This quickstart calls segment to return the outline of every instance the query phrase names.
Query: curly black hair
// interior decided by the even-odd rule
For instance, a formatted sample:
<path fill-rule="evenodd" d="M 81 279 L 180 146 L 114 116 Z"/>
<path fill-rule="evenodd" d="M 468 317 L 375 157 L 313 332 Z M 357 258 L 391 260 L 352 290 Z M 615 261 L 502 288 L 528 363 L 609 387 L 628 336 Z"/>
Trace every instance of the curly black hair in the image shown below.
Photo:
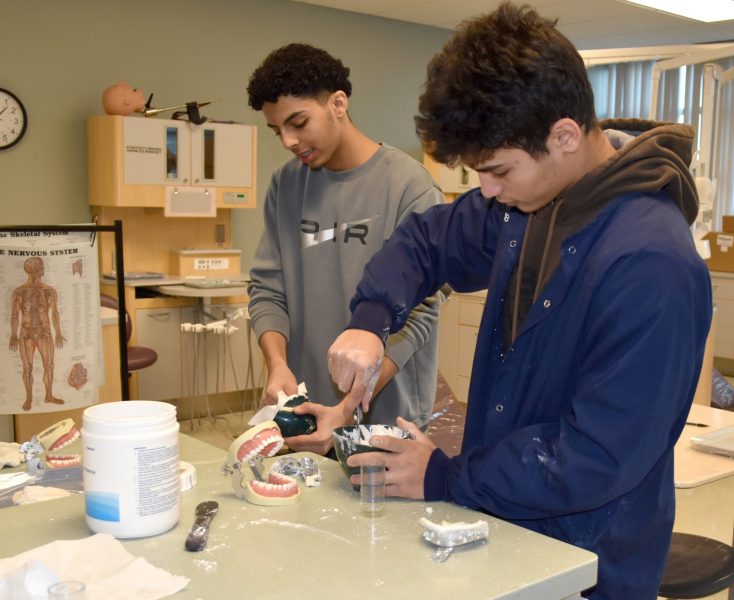
<path fill-rule="evenodd" d="M 493 12 L 464 22 L 427 66 L 427 78 L 419 103 L 419 114 L 415 117 L 416 129 L 427 152 L 440 162 L 450 164 L 483 160 L 502 147 L 520 148 L 537 158 L 548 153 L 546 141 L 554 122 L 568 116 L 588 132 L 596 125 L 593 94 L 583 60 L 570 41 L 555 28 L 556 22 L 542 17 L 526 5 L 518 7 L 506 1 Z"/>
<path fill-rule="evenodd" d="M 255 110 L 261 110 L 265 102 L 275 103 L 282 96 L 315 97 L 324 92 L 332 93 L 336 91 L 343 91 L 347 96 L 351 95 L 352 88 L 349 79 L 350 69 L 343 64 L 341 60 L 333 57 L 325 51 L 306 44 L 292 43 L 271 52 L 250 77 L 247 89 L 250 106 Z"/>

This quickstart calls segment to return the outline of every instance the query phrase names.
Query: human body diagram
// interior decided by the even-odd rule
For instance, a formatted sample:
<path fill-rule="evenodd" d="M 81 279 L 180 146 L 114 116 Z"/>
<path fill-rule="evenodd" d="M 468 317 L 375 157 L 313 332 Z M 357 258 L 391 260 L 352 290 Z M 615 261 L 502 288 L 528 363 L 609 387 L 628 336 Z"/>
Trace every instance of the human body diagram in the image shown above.
<path fill-rule="evenodd" d="M 45 391 L 44 402 L 51 404 L 64 404 L 64 400 L 53 396 L 54 354 L 56 348 L 62 348 L 65 342 L 62 332 L 56 289 L 42 281 L 45 270 L 44 260 L 38 257 L 30 257 L 24 263 L 24 270 L 28 276 L 27 281 L 12 291 L 10 323 L 11 329 L 9 349 L 14 352 L 19 350 L 22 364 L 22 376 L 25 389 L 25 401 L 22 407 L 24 411 L 30 411 L 33 400 L 33 366 L 36 353 L 40 355 L 43 367 L 43 380 Z"/>

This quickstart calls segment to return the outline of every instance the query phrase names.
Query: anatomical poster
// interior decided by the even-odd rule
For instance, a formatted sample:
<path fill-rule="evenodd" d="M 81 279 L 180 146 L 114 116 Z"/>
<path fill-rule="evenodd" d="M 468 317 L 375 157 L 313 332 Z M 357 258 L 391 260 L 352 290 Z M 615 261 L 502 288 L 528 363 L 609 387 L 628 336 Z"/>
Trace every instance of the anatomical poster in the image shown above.
<path fill-rule="evenodd" d="M 0 353 L 5 354 L 0 363 L 0 414 L 17 414 L 51 412 L 88 406 L 97 402 L 99 361 L 101 340 L 97 246 L 92 244 L 90 232 L 0 231 Z"/>

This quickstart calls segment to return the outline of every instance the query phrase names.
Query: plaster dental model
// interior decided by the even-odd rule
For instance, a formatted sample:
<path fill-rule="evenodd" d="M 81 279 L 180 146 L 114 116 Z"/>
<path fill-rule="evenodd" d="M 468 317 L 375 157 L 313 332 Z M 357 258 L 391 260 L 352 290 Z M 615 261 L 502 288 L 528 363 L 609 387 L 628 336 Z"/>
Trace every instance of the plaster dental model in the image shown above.
<path fill-rule="evenodd" d="M 418 522 L 424 529 L 422 537 L 431 544 L 438 546 L 433 558 L 434 562 L 442 562 L 446 560 L 456 546 L 487 540 L 488 536 L 488 523 L 482 519 L 473 523 L 443 521 L 439 524 L 422 517 Z"/>
<path fill-rule="evenodd" d="M 269 506 L 289 504 L 297 501 L 300 496 L 300 489 L 295 479 L 287 475 L 270 470 L 265 476 L 262 467 L 262 457 L 268 458 L 276 455 L 283 445 L 283 438 L 275 421 L 266 421 L 251 428 L 238 437 L 230 446 L 226 463 L 223 468 L 224 473 L 231 476 L 232 486 L 236 495 L 254 504 Z"/>
<path fill-rule="evenodd" d="M 25 461 L 25 454 L 20 449 L 20 444 L 12 442 L 0 442 L 0 469 L 6 466 L 11 467 L 16 467 Z"/>
<path fill-rule="evenodd" d="M 74 493 L 65 489 L 53 487 L 28 485 L 13 494 L 12 501 L 15 505 L 22 505 L 45 501 L 70 496 Z"/>
<path fill-rule="evenodd" d="M 68 418 L 52 425 L 35 436 L 46 453 L 46 466 L 49 468 L 57 468 L 78 466 L 81 462 L 81 458 L 79 454 L 49 454 L 67 446 L 80 437 L 80 432 L 76 427 L 73 419 Z"/>

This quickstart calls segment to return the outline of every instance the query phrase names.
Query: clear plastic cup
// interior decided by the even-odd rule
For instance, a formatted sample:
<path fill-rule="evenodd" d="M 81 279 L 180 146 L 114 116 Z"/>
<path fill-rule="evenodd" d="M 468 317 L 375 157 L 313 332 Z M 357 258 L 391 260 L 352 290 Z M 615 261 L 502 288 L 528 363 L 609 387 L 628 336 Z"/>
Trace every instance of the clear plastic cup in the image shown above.
<path fill-rule="evenodd" d="M 368 516 L 378 516 L 384 513 L 385 495 L 385 476 L 386 470 L 383 465 L 364 465 L 360 467 L 361 482 L 360 486 L 361 511 Z"/>
<path fill-rule="evenodd" d="M 86 597 L 86 588 L 84 582 L 69 580 L 71 581 L 60 581 L 53 584 L 47 590 L 49 600 L 84 600 Z"/>

